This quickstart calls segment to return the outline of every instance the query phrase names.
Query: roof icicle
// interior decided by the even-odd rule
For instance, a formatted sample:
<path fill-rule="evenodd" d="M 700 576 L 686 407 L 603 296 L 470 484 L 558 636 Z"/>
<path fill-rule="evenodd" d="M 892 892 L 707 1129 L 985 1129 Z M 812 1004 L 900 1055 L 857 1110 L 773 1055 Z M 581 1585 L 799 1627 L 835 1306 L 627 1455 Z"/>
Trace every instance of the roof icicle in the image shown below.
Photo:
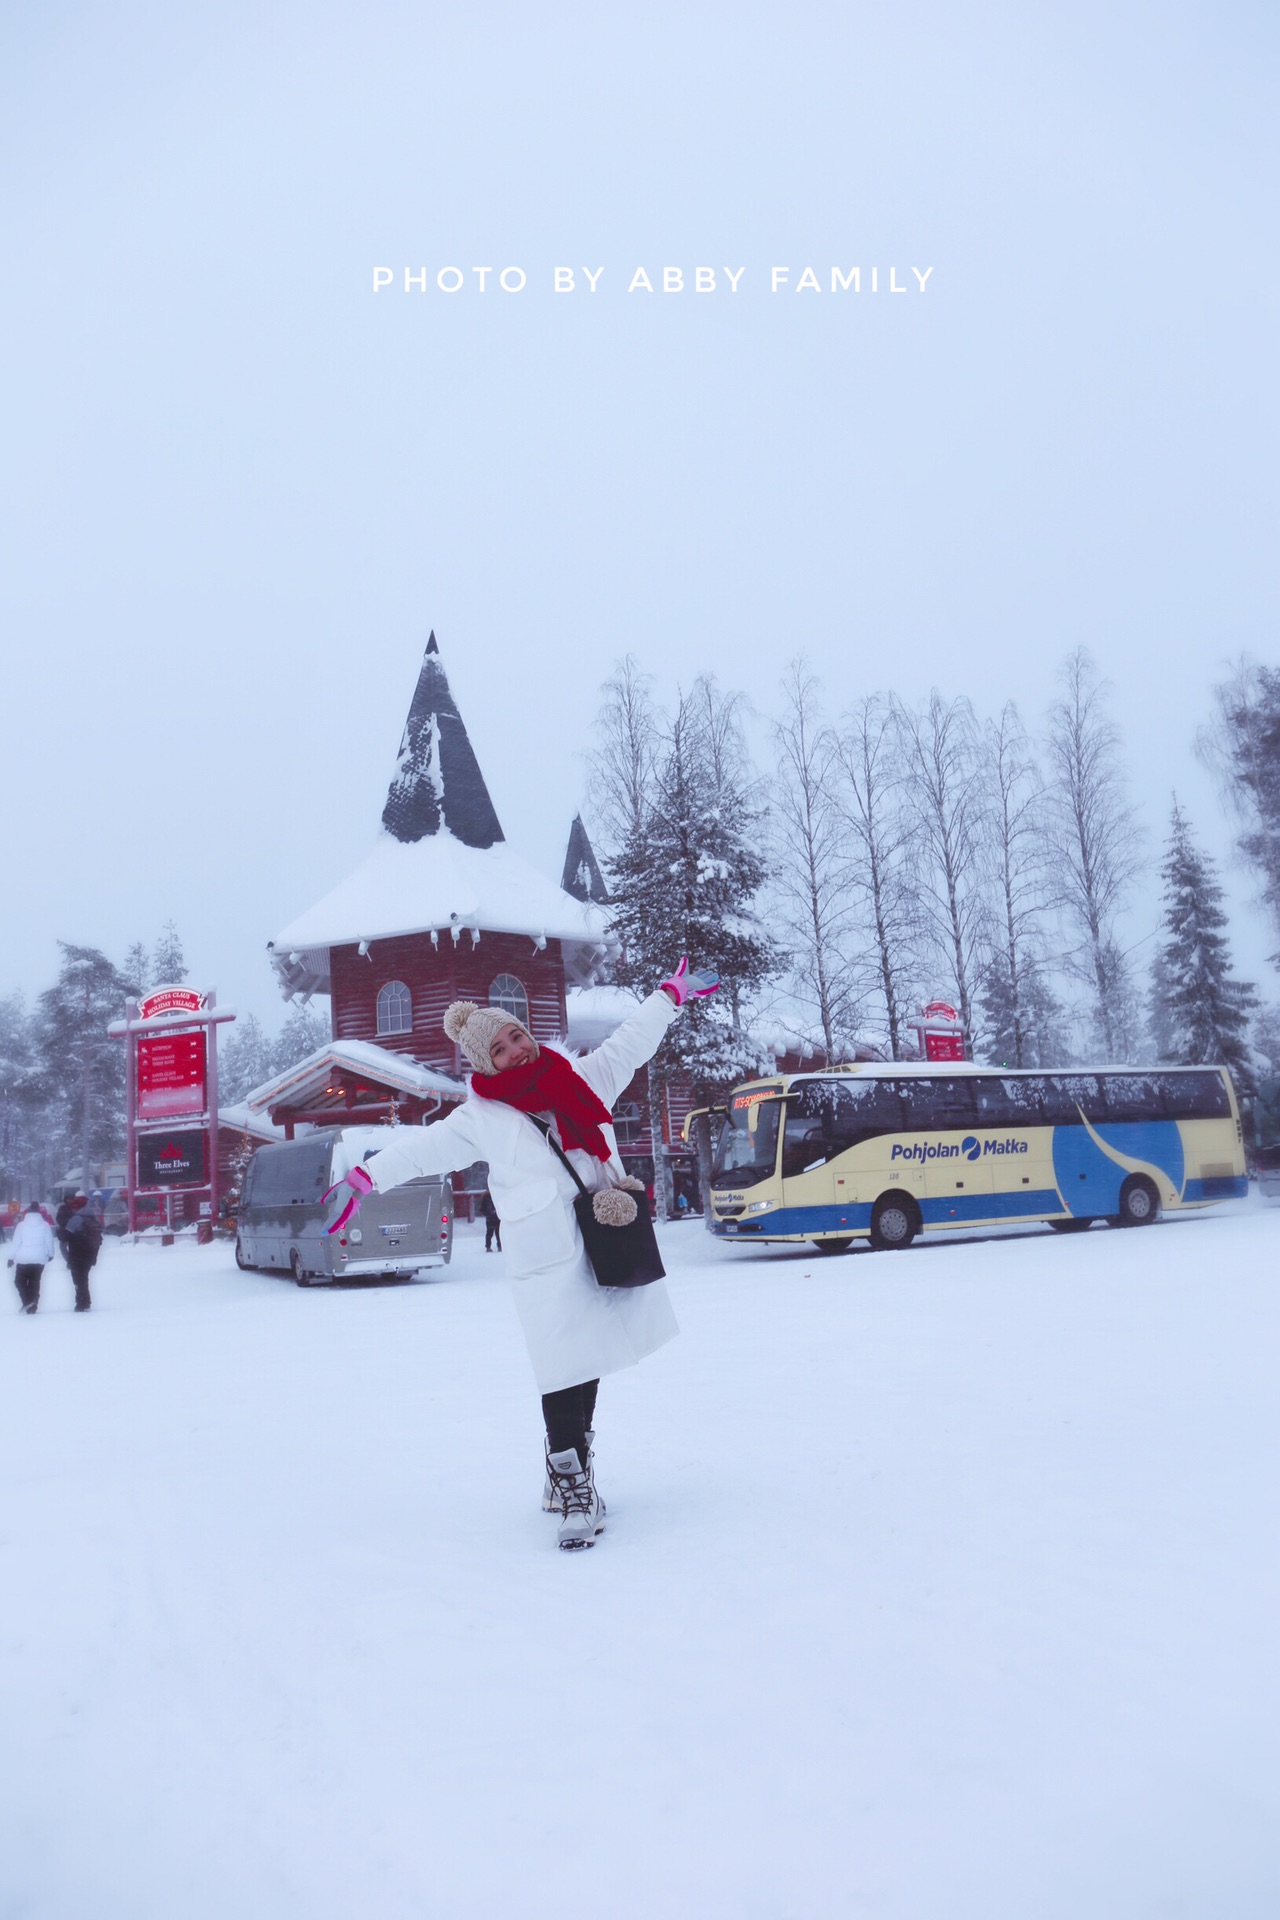
<path fill-rule="evenodd" d="M 408 845 L 439 833 L 442 826 L 456 839 L 471 847 L 485 849 L 505 839 L 441 662 L 434 630 L 429 637 L 382 816 L 382 825 L 396 840 Z"/>

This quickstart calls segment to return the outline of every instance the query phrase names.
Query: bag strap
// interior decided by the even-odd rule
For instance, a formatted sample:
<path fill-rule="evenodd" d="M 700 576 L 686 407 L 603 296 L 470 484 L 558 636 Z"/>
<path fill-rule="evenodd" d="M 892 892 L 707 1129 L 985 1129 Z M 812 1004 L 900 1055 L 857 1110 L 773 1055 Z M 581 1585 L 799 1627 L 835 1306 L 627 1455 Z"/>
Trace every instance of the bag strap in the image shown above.
<path fill-rule="evenodd" d="M 532 1115 L 528 1116 L 563 1165 L 577 1187 L 580 1195 L 585 1198 L 589 1191 L 572 1165 L 561 1147 L 552 1135 L 549 1124 L 541 1121 Z"/>

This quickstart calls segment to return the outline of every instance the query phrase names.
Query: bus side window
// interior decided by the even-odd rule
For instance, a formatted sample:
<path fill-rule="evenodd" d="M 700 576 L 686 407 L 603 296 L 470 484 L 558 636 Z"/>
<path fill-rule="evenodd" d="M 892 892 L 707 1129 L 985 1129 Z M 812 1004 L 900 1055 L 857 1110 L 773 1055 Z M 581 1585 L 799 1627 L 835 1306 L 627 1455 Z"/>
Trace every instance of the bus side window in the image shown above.
<path fill-rule="evenodd" d="M 1158 1078 L 1164 1095 L 1165 1111 L 1170 1119 L 1229 1118 L 1230 1109 L 1225 1086 L 1219 1073 L 1209 1071 L 1161 1074 Z"/>
<path fill-rule="evenodd" d="M 1045 1076 L 1045 1109 L 1043 1125 L 1080 1125 L 1081 1110 L 1091 1122 L 1103 1119 L 1103 1107 L 1099 1082 L 1096 1076 L 1087 1074 L 1066 1073 Z"/>
<path fill-rule="evenodd" d="M 1025 1109 L 1021 1109 L 1011 1091 L 1018 1083 L 992 1077 L 975 1079 L 973 1083 L 976 1102 L 976 1124 L 985 1128 L 1005 1128 L 1036 1123 L 1025 1116 Z"/>
<path fill-rule="evenodd" d="M 921 1132 L 959 1131 L 978 1125 L 973 1080 L 969 1078 L 940 1077 L 901 1080 L 898 1084 L 903 1101 L 905 1130 Z"/>
<path fill-rule="evenodd" d="M 823 1092 L 817 1084 L 809 1083 L 803 1085 L 786 1100 L 781 1173 L 784 1178 L 794 1177 L 824 1163 L 831 1157 L 833 1149 L 826 1135 Z"/>
<path fill-rule="evenodd" d="M 1159 1076 L 1136 1074 L 1107 1075 L 1103 1083 L 1107 1120 L 1113 1123 L 1140 1122 L 1165 1117 L 1166 1109 Z"/>

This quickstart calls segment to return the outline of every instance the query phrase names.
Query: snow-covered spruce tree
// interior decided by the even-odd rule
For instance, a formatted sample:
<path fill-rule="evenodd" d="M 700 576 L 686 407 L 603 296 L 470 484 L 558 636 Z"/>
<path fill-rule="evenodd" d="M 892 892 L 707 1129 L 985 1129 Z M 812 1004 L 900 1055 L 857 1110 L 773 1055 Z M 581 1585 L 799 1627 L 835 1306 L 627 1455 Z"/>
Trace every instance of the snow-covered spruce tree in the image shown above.
<path fill-rule="evenodd" d="M 1104 708 L 1105 691 L 1086 649 L 1077 647 L 1061 668 L 1062 695 L 1050 708 L 1046 746 L 1048 768 L 1048 834 L 1056 878 L 1056 900 L 1073 930 L 1074 942 L 1063 959 L 1064 968 L 1088 985 L 1092 1028 L 1104 1057 L 1113 1063 L 1130 1057 L 1139 1044 L 1135 994 L 1127 963 L 1115 937 L 1115 925 L 1138 869 L 1140 839 L 1133 810 L 1128 803 L 1119 755 L 1119 737 Z"/>
<path fill-rule="evenodd" d="M 1025 959 L 1016 986 L 1008 973 L 1006 953 L 998 949 L 991 954 L 981 971 L 979 993 L 983 1015 L 981 1055 L 988 1063 L 1007 1067 L 1044 1068 L 1061 1067 L 1070 1058 L 1065 1010 L 1053 992 L 1047 970 L 1037 960 Z"/>
<path fill-rule="evenodd" d="M 125 983 L 128 997 L 136 999 L 143 995 L 154 980 L 151 961 L 145 943 L 136 940 L 126 952 L 121 969 L 122 977 Z"/>
<path fill-rule="evenodd" d="M 903 798 L 907 807 L 916 902 L 929 950 L 950 994 L 954 994 L 969 1051 L 975 1047 L 977 1022 L 976 989 L 989 943 L 989 907 L 987 837 L 990 827 L 990 802 L 977 724 L 969 701 L 962 697 L 946 702 L 935 688 L 922 708 L 911 710 L 898 703 L 895 714 L 902 739 L 906 776 Z"/>
<path fill-rule="evenodd" d="M 269 1075 L 282 1073 L 327 1044 L 331 1037 L 330 1021 L 307 1005 L 293 1005 L 290 1010 L 280 1034 L 271 1049 Z"/>
<path fill-rule="evenodd" d="M 650 799 L 607 864 L 613 903 L 612 926 L 622 945 L 618 982 L 646 991 L 686 952 L 696 965 L 718 970 L 724 984 L 719 994 L 689 1004 L 655 1056 L 650 1075 L 650 1099 L 656 1137 L 664 1083 L 677 1073 L 690 1080 L 696 1106 L 706 1104 L 758 1065 L 757 1049 L 741 1027 L 744 1002 L 779 966 L 778 952 L 756 918 L 755 903 L 765 878 L 761 811 L 742 736 L 737 699 L 722 694 L 705 676 L 679 698 L 673 713 L 659 724 Z M 709 1218 L 707 1132 L 703 1126 L 698 1149 L 705 1218 Z M 668 1169 L 658 1151 L 655 1170 L 661 1216 L 669 1211 Z"/>
<path fill-rule="evenodd" d="M 821 1044 L 827 1065 L 851 1055 L 861 997 L 850 956 L 855 866 L 837 795 L 839 763 L 835 734 L 822 718 L 822 687 L 802 658 L 790 663 L 783 685 L 783 712 L 773 727 L 777 771 L 769 820 L 770 891 L 779 908 L 780 930 L 789 953 L 789 985 L 792 998 L 810 1016 L 814 1029 L 807 1037 Z"/>
<path fill-rule="evenodd" d="M 919 929 L 907 859 L 911 840 L 908 810 L 902 805 L 905 776 L 894 703 L 889 695 L 878 694 L 863 698 L 846 716 L 836 744 L 839 773 L 836 794 L 850 846 L 857 926 L 862 948 L 862 985 L 871 1004 L 881 1007 L 889 1058 L 901 1059 L 908 1046 L 905 1022 L 915 973 Z"/>
<path fill-rule="evenodd" d="M 1162 921 L 1166 935 L 1161 948 L 1167 976 L 1167 1007 L 1170 1024 L 1170 1058 L 1181 1064 L 1226 1064 L 1245 1098 L 1251 1097 L 1255 1083 L 1248 1043 L 1249 1020 L 1259 1001 L 1252 985 L 1233 979 L 1222 891 L 1210 859 L 1194 844 L 1188 823 L 1174 799 L 1168 842 L 1161 870 L 1164 883 Z"/>
<path fill-rule="evenodd" d="M 41 1076 L 35 1021 L 27 1012 L 22 995 L 15 993 L 0 1001 L 0 1196 L 28 1198 L 43 1195 L 63 1168 L 52 1164 L 48 1150 L 49 1129 L 44 1111 L 48 1100 Z"/>
<path fill-rule="evenodd" d="M 1163 948 L 1157 948 L 1150 965 L 1146 1008 L 1147 1050 L 1152 1063 L 1171 1062 L 1174 1057 L 1172 1049 L 1174 1026 L 1170 1005 L 1170 974 Z"/>
<path fill-rule="evenodd" d="M 155 984 L 179 984 L 187 979 L 187 968 L 181 940 L 175 922 L 171 919 L 165 923 L 155 947 L 152 959 L 152 971 Z"/>
<path fill-rule="evenodd" d="M 125 1064 L 123 1043 L 106 1032 L 109 1022 L 122 1016 L 128 987 L 120 971 L 97 949 L 59 942 L 63 960 L 57 982 L 38 997 L 37 1042 L 41 1078 L 60 1146 L 68 1159 L 79 1159 L 81 1184 L 87 1184 L 94 1164 L 118 1155 L 123 1150 L 125 1127 Z"/>
<path fill-rule="evenodd" d="M 227 1105 L 238 1103 L 251 1091 L 273 1076 L 273 1047 L 256 1016 L 248 1014 L 231 1025 L 217 1030 L 227 1038 L 219 1040 L 219 1099 Z"/>
<path fill-rule="evenodd" d="M 1280 669 L 1263 666 L 1242 658 L 1232 676 L 1214 689 L 1215 717 L 1196 742 L 1201 756 L 1217 774 L 1230 803 L 1245 825 L 1237 846 L 1262 881 L 1262 898 L 1280 931 Z M 1272 962 L 1280 965 L 1280 954 L 1275 954 Z"/>

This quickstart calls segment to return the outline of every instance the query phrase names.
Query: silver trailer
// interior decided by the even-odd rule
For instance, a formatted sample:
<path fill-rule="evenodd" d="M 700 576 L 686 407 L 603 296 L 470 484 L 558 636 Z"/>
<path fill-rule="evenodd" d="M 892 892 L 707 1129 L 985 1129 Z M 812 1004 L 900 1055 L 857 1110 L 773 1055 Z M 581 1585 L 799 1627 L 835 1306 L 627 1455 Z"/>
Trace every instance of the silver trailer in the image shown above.
<path fill-rule="evenodd" d="M 348 1195 L 345 1190 L 325 1203 L 322 1197 L 330 1186 L 390 1142 L 385 1127 L 352 1127 L 314 1132 L 294 1141 L 258 1148 L 246 1170 L 237 1217 L 236 1260 L 241 1268 L 288 1272 L 300 1287 L 355 1276 L 410 1277 L 449 1263 L 453 1228 L 450 1182 L 445 1178 L 418 1178 L 385 1194 L 371 1193 L 343 1233 L 330 1236 L 326 1230 Z"/>

